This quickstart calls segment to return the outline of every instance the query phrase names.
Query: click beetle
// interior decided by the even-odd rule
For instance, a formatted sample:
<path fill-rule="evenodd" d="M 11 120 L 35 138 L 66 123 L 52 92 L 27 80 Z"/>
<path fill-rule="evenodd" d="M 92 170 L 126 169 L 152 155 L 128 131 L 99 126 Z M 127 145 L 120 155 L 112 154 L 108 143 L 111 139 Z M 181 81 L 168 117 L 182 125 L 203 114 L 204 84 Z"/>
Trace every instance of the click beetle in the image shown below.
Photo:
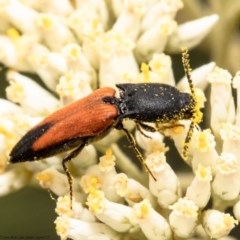
<path fill-rule="evenodd" d="M 155 123 L 160 124 L 169 123 L 173 126 L 179 120 L 187 119 L 191 120 L 190 128 L 187 134 L 183 148 L 183 156 L 186 156 L 189 141 L 190 141 L 194 126 L 199 122 L 198 111 L 194 89 L 190 74 L 190 70 L 187 52 L 183 52 L 183 63 L 190 87 L 191 94 L 181 92 L 176 88 L 168 84 L 156 83 L 117 84 L 116 86 L 119 90 L 119 97 L 115 96 L 115 89 L 108 87 L 100 88 L 89 95 L 73 103 L 66 106 L 47 117 L 25 134 L 14 147 L 10 154 L 10 162 L 13 163 L 38 160 L 44 158 L 63 152 L 69 151 L 63 159 L 62 164 L 64 170 L 68 178 L 71 200 L 72 198 L 72 179 L 66 164 L 70 160 L 78 155 L 84 147 L 92 142 L 105 136 L 113 128 L 124 131 L 138 158 L 144 166 L 149 174 L 155 179 L 151 172 L 146 165 L 142 155 L 138 149 L 134 138 L 130 132 L 123 126 L 123 119 L 130 119 L 136 122 L 139 130 L 144 129 L 148 131 L 157 131 L 158 129 L 145 123 Z"/>

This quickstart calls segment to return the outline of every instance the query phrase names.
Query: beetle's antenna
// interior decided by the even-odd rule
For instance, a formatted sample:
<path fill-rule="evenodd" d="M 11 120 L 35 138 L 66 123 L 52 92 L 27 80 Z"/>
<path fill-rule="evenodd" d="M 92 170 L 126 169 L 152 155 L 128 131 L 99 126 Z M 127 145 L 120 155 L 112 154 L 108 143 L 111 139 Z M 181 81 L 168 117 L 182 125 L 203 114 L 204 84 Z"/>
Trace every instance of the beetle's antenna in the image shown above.
<path fill-rule="evenodd" d="M 145 161 L 140 151 L 138 150 L 135 139 L 134 138 L 132 135 L 127 129 L 123 127 L 123 125 L 119 123 L 118 128 L 124 131 L 127 136 L 128 139 L 132 147 L 135 152 L 137 157 L 141 163 L 144 167 L 147 173 L 149 173 L 154 180 L 156 181 L 156 179 L 151 171 L 145 162 Z"/>
<path fill-rule="evenodd" d="M 189 144 L 191 140 L 193 134 L 194 128 L 202 119 L 202 113 L 200 112 L 200 108 L 198 103 L 195 89 L 193 83 L 191 73 L 192 70 L 190 66 L 190 63 L 188 51 L 186 48 L 183 48 L 182 51 L 182 62 L 185 74 L 188 80 L 189 86 L 193 100 L 192 108 L 193 114 L 191 119 L 191 123 L 183 146 L 183 150 L 182 154 L 184 159 L 187 159 L 188 152 L 189 148 Z"/>

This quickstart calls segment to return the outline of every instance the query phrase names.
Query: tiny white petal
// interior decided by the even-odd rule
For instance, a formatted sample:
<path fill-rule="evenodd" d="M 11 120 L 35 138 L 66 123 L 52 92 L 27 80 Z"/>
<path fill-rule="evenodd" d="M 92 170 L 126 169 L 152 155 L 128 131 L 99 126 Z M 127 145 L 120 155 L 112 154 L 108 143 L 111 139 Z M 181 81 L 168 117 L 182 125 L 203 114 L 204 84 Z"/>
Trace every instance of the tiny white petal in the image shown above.
<path fill-rule="evenodd" d="M 34 44 L 31 49 L 28 59 L 29 64 L 30 64 L 34 71 L 38 74 L 41 79 L 46 85 L 49 88 L 54 92 L 60 75 L 67 71 L 67 66 L 65 58 L 60 54 L 52 52 L 49 51 L 48 48 L 43 45 L 39 44 Z"/>
<path fill-rule="evenodd" d="M 202 41 L 211 30 L 219 18 L 218 15 L 215 14 L 195 20 L 187 22 L 183 24 L 179 25 L 175 32 L 171 35 L 167 44 L 167 51 L 172 52 L 180 52 L 180 51 L 182 47 L 191 48 L 195 47 L 198 44 Z"/>
<path fill-rule="evenodd" d="M 115 84 L 120 82 L 122 76 L 129 74 L 134 74 L 139 72 L 136 60 L 133 54 L 134 42 L 129 38 L 122 34 L 111 31 L 106 33 L 95 42 L 95 47 L 98 52 L 100 58 L 99 59 L 100 63 L 99 67 L 99 79 L 101 87 L 106 86 L 110 86 L 115 87 Z M 119 66 L 123 66 L 120 69 Z"/>
<path fill-rule="evenodd" d="M 118 17 L 112 28 L 112 30 L 118 32 L 122 34 L 126 34 L 129 37 L 133 39 L 137 39 L 135 38 L 139 35 L 140 29 L 141 17 L 143 14 L 145 10 L 146 1 L 144 0 L 139 0 L 137 1 L 133 0 L 129 0 L 124 2 L 123 9 L 122 7 L 121 13 Z"/>
<path fill-rule="evenodd" d="M 160 18 L 150 29 L 149 29 L 140 36 L 137 42 L 135 51 L 138 59 L 140 61 L 145 61 L 151 59 L 153 54 L 157 52 L 158 53 L 162 52 L 165 48 L 169 37 L 175 29 L 177 25 L 175 21 L 171 18 L 167 16 Z"/>
<path fill-rule="evenodd" d="M 46 44 L 50 49 L 54 51 L 58 51 L 62 49 L 62 47 L 69 43 L 74 43 L 77 41 L 72 33 L 62 21 L 54 15 L 49 13 L 42 13 L 40 14 L 39 14 L 36 20 L 37 25 L 42 33 L 42 37 L 43 37 Z"/>
<path fill-rule="evenodd" d="M 15 102 L 19 103 L 25 110 L 32 114 L 43 115 L 48 115 L 59 107 L 59 103 L 57 99 L 52 96 L 51 94 L 41 87 L 39 85 L 29 78 L 17 72 L 13 71 L 8 71 L 7 77 L 10 82 L 11 86 L 10 86 L 6 89 L 8 98 Z"/>
<path fill-rule="evenodd" d="M 161 17 L 166 16 L 166 15 L 171 17 L 174 18 L 178 10 L 182 8 L 183 6 L 183 2 L 180 0 L 170 0 L 166 1 L 148 1 L 149 7 L 146 12 L 142 20 L 142 24 L 141 25 L 142 31 L 144 32 L 155 24 Z"/>

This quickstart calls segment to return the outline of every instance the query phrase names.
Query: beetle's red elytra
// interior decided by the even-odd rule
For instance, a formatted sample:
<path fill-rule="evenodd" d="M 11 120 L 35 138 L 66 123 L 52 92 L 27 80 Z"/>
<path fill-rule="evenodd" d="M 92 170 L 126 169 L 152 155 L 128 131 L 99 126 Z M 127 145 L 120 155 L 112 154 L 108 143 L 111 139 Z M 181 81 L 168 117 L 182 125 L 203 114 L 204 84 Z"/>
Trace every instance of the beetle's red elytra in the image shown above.
<path fill-rule="evenodd" d="M 192 121 L 183 146 L 183 156 L 186 156 L 188 149 L 188 144 L 191 139 L 193 128 L 201 121 L 200 112 L 196 99 L 195 93 L 190 74 L 190 70 L 187 51 L 183 52 L 183 64 L 188 80 L 191 94 L 181 92 L 176 88 L 167 84 L 156 83 L 134 84 L 129 83 L 116 85 L 119 90 L 119 97 L 115 96 L 115 89 L 108 87 L 98 89 L 89 95 L 55 112 L 46 118 L 26 133 L 14 147 L 10 154 L 10 163 L 30 161 L 36 160 L 48 157 L 62 152 L 69 151 L 63 159 L 62 164 L 69 181 L 71 200 L 72 198 L 72 179 L 67 167 L 66 163 L 79 154 L 84 147 L 90 143 L 105 136 L 112 127 L 125 132 L 130 143 L 137 156 L 149 174 L 155 179 L 145 162 L 141 153 L 138 149 L 134 138 L 130 132 L 124 127 L 122 121 L 127 118 L 133 120 L 137 125 L 137 129 L 144 129 L 148 131 L 157 131 L 158 124 L 170 123 L 174 125 L 175 121 L 187 119 Z M 156 123 L 156 128 L 148 125 L 145 123 Z"/>
<path fill-rule="evenodd" d="M 34 141 L 32 145 L 32 149 L 36 152 L 43 150 L 47 148 L 58 148 L 58 145 L 61 149 L 63 143 L 71 139 L 72 143 L 71 144 L 75 145 L 73 140 L 76 140 L 76 144 L 79 145 L 79 138 L 89 137 L 88 142 L 92 136 L 92 138 L 99 136 L 113 126 L 114 123 L 118 116 L 118 110 L 116 106 L 108 104 L 103 103 L 102 99 L 107 96 L 111 97 L 115 95 L 115 90 L 111 88 L 105 87 L 97 90 L 88 96 L 67 106 L 57 111 L 50 116 L 44 119 L 41 123 L 37 125 L 34 129 L 50 124 L 51 126 L 43 135 Z M 43 157 L 41 154 L 41 158 Z"/>

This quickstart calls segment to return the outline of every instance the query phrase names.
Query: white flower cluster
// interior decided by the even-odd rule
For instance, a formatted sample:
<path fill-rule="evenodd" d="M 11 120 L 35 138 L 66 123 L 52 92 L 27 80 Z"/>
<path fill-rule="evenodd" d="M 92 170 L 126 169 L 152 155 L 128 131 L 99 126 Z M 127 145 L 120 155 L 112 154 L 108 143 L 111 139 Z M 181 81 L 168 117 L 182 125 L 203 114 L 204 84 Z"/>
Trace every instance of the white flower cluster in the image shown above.
<path fill-rule="evenodd" d="M 197 96 L 202 106 L 205 99 L 203 92 L 208 80 L 211 84 L 211 127 L 213 131 L 196 129 L 189 148 L 190 157 L 187 162 L 192 168 L 194 174 L 184 186 L 188 174 L 177 174 L 166 161 L 165 153 L 167 149 L 163 142 L 163 136 L 159 133 L 146 133 L 150 138 L 136 132 L 136 141 L 145 153 L 146 161 L 156 180 L 149 178 L 132 163 L 130 157 L 120 149 L 116 142 L 122 135 L 119 131 L 113 131 L 98 143 L 85 147 L 79 156 L 71 161 L 70 168 L 74 173 L 73 186 L 73 208 L 70 209 L 69 187 L 66 176 L 62 172 L 62 156 L 56 156 L 36 162 L 8 165 L 8 155 L 14 145 L 24 133 L 46 116 L 66 104 L 86 96 L 98 87 L 107 86 L 115 87 L 115 83 L 134 82 L 157 82 L 175 85 L 170 57 L 162 52 L 179 52 L 182 47 L 192 48 L 198 44 L 211 30 L 219 16 L 213 15 L 179 25 L 174 19 L 177 13 L 183 6 L 182 0 L 74 0 L 0 0 L 0 62 L 9 68 L 7 75 L 9 85 L 6 90 L 8 100 L 0 99 L 0 195 L 3 196 L 23 187 L 36 177 L 41 187 L 49 189 L 58 196 L 56 211 L 59 216 L 55 221 L 57 234 L 63 239 L 98 239 L 102 240 L 119 239 L 196 239 L 217 238 L 227 236 L 240 218 L 240 174 L 239 165 L 240 153 L 238 149 L 240 128 L 240 83 L 239 74 L 234 77 L 233 85 L 236 89 L 238 98 L 236 112 L 231 90 L 231 77 L 229 73 L 216 67 L 214 63 L 209 63 L 192 72 L 194 84 L 198 89 Z M 182 126 L 167 129 L 165 134 L 171 136 L 180 153 L 188 128 L 188 121 L 181 121 Z M 28 72 L 38 75 L 50 92 L 45 89 L 20 72 Z M 184 77 L 177 87 L 184 91 L 188 90 L 187 81 Z M 234 218 L 224 210 L 233 205 Z M 98 164 L 97 151 L 106 152 Z M 122 173 L 116 172 L 115 159 Z M 125 122 L 129 129 L 133 128 L 132 123 Z M 209 208 L 210 198 L 212 202 Z"/>

